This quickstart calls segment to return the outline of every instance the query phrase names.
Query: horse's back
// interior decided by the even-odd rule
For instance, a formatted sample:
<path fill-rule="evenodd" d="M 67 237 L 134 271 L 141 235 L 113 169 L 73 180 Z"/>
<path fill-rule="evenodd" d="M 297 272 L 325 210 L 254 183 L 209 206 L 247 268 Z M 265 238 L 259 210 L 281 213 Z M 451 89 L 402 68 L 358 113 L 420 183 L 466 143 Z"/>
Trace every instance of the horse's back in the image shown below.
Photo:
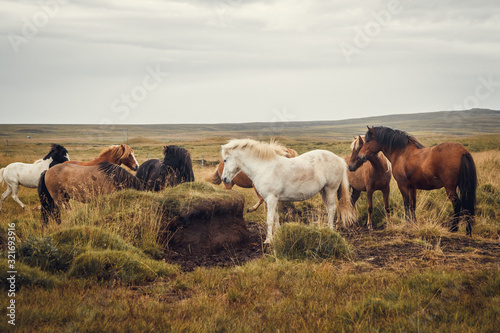
<path fill-rule="evenodd" d="M 405 159 L 397 163 L 404 163 L 404 166 L 400 165 L 395 167 L 393 164 L 396 180 L 398 180 L 398 173 L 404 170 L 404 175 L 416 189 L 430 190 L 440 188 L 444 186 L 454 188 L 458 182 L 462 157 L 466 154 L 470 154 L 468 150 L 462 145 L 458 143 L 449 142 L 445 142 L 435 146 L 417 149 L 408 154 Z"/>
<path fill-rule="evenodd" d="M 84 166 L 76 164 L 66 164 L 62 163 L 54 166 L 48 170 L 45 175 L 45 184 L 51 196 L 57 201 L 62 201 L 66 196 L 75 200 L 84 202 L 96 195 L 108 193 L 112 191 L 114 187 L 107 177 L 103 173 L 99 172 L 97 166 Z"/>

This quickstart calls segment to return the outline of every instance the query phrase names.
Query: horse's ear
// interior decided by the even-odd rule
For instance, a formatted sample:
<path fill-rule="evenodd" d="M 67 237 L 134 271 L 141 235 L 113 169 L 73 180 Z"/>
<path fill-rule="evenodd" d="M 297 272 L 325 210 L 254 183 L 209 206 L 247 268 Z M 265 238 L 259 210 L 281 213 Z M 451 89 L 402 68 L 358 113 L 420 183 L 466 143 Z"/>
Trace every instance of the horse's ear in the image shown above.
<path fill-rule="evenodd" d="M 358 141 L 361 145 L 364 141 L 362 137 L 361 136 L 361 135 L 358 135 Z"/>

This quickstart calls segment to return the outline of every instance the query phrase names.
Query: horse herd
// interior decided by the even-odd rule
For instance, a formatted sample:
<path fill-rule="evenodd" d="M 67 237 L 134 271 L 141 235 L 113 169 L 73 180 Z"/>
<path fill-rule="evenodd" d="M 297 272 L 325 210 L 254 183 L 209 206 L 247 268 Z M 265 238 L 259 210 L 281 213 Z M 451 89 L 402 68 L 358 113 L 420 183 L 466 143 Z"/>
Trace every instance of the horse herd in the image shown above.
<path fill-rule="evenodd" d="M 334 217 L 336 212 L 345 226 L 353 223 L 357 217 L 354 207 L 362 191 L 367 191 L 368 211 L 367 227 L 372 230 L 373 192 L 382 190 L 387 221 L 390 222 L 389 195 L 391 177 L 395 179 L 403 197 L 406 221 L 415 221 L 416 189 L 430 190 L 444 187 L 447 195 L 454 208 L 450 231 L 456 232 L 461 218 L 465 218 L 467 235 L 471 235 L 475 212 L 477 177 L 475 165 L 471 155 L 463 145 L 456 143 L 444 143 L 431 147 L 425 147 L 414 137 L 405 132 L 381 126 L 369 128 L 364 136 L 355 137 L 351 145 L 352 153 L 342 159 L 328 150 L 314 150 L 297 156 L 297 152 L 283 146 L 272 140 L 268 143 L 247 139 L 234 139 L 221 147 L 222 162 L 218 166 L 210 180 L 214 184 L 224 183 L 228 190 L 234 185 L 249 188 L 254 187 L 259 200 L 249 211 L 255 211 L 264 201 L 267 206 L 267 234 L 265 243 L 272 242 L 273 233 L 279 226 L 277 207 L 278 201 L 302 201 L 320 193 L 327 210 L 329 228 L 334 228 Z M 64 147 L 53 144 L 49 153 L 43 158 L 32 164 L 13 163 L 0 170 L 0 182 L 7 182 L 7 189 L 0 198 L 0 211 L 6 198 L 10 195 L 22 208 L 27 209 L 17 196 L 19 185 L 31 188 L 37 188 L 41 204 L 42 221 L 48 223 L 50 216 L 60 223 L 60 209 L 69 207 L 69 199 L 85 202 L 94 197 L 126 188 L 141 190 L 158 191 L 186 182 L 195 181 L 190 154 L 185 148 L 174 146 L 165 146 L 163 150 L 164 158 L 148 160 L 139 166 L 132 149 L 126 145 L 116 145 L 103 150 L 94 160 L 86 162 L 72 161 Z M 136 176 L 122 168 L 121 163 L 136 172 Z"/>

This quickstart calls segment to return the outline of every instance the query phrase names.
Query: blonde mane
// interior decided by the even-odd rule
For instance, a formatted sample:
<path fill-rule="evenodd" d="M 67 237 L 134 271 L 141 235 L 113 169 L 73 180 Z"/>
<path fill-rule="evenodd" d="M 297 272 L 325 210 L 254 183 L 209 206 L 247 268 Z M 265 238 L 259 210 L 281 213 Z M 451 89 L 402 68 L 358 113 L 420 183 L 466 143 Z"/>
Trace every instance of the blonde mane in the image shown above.
<path fill-rule="evenodd" d="M 358 149 L 359 147 L 359 142 L 360 136 L 356 137 L 354 137 L 354 139 L 351 144 L 350 147 L 351 151 L 354 151 Z M 362 139 L 364 140 L 364 136 Z"/>
<path fill-rule="evenodd" d="M 107 148 L 106 148 L 102 151 L 101 152 L 98 157 L 101 157 L 108 154 L 108 155 L 112 157 L 113 159 L 118 160 L 126 158 L 132 153 L 132 149 L 127 145 L 113 145 Z"/>
<path fill-rule="evenodd" d="M 260 159 L 269 160 L 274 158 L 279 155 L 287 157 L 293 157 L 294 152 L 296 157 L 296 152 L 292 150 L 286 148 L 273 139 L 269 143 L 257 141 L 252 139 L 236 139 L 229 141 L 226 145 L 222 146 L 223 153 L 229 153 L 229 151 L 237 149 L 240 150 L 245 150 L 249 151 L 252 155 Z"/>

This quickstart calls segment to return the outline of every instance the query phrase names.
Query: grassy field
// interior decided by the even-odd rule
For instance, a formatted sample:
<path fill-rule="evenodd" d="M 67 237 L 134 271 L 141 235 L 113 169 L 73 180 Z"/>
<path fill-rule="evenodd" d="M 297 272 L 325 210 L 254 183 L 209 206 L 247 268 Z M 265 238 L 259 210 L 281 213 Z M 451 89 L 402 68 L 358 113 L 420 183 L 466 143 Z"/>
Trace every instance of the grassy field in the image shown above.
<path fill-rule="evenodd" d="M 435 332 L 496 332 L 500 324 L 500 135 L 475 132 L 469 135 L 435 134 L 416 135 L 422 143 L 429 146 L 450 139 L 464 144 L 472 153 L 478 169 L 478 213 L 472 239 L 465 236 L 465 227 L 462 223 L 458 234 L 448 233 L 447 226 L 452 210 L 443 190 L 427 192 L 419 191 L 417 202 L 417 224 L 408 226 L 404 220 L 402 198 L 394 182 L 391 188 L 391 224 L 386 226 L 381 193 L 376 193 L 374 219 L 376 230 L 370 233 L 363 226 L 367 219 L 365 194 L 358 202 L 360 225 L 333 235 L 320 228 L 325 224 L 324 210 L 319 197 L 288 207 L 282 207 L 281 218 L 290 225 L 289 235 L 304 232 L 342 243 L 345 250 L 340 256 L 330 256 L 301 250 L 304 256 L 288 256 L 290 245 L 280 248 L 265 248 L 260 258 L 227 267 L 200 267 L 188 272 L 164 260 L 165 242 L 158 239 L 161 217 L 157 209 L 160 202 L 167 202 L 173 193 L 187 204 L 201 193 L 224 196 L 230 193 L 204 182 L 213 172 L 220 155 L 220 145 L 238 133 L 216 129 L 210 136 L 207 129 L 198 139 L 166 134 L 144 132 L 127 138 L 141 164 L 148 158 L 160 158 L 163 144 L 179 144 L 191 151 L 197 183 L 193 186 L 156 193 L 144 193 L 126 190 L 85 204 L 72 202 L 72 210 L 63 213 L 61 226 L 52 222 L 44 228 L 40 223 L 39 200 L 35 189 L 21 188 L 20 199 L 31 209 L 25 212 L 9 197 L 1 213 L 0 242 L 2 248 L 0 306 L 0 331 L 56 332 L 151 331 L 195 332 L 369 332 L 388 331 Z M 108 144 L 125 142 L 123 132 L 113 137 L 75 134 L 84 132 L 81 127 L 39 126 L 39 137 L 26 138 L 21 124 L 2 128 L 4 136 L 9 138 L 6 154 L 2 151 L 0 168 L 14 161 L 33 162 L 47 153 L 51 142 L 63 144 L 68 150 L 72 160 L 91 160 Z M 321 135 L 295 133 L 278 137 L 281 142 L 301 153 L 314 149 L 328 149 L 342 157 L 349 152 L 349 141 L 326 139 Z M 7 253 L 8 227 L 15 223 L 17 255 L 16 296 L 9 296 Z M 243 214 L 249 224 L 264 227 L 266 210 L 262 206 L 257 212 Z M 234 188 L 245 196 L 245 208 L 254 204 L 257 199 L 252 189 Z M 15 300 L 15 327 L 7 323 L 11 299 Z M 256 133 L 255 138 L 270 139 Z"/>

